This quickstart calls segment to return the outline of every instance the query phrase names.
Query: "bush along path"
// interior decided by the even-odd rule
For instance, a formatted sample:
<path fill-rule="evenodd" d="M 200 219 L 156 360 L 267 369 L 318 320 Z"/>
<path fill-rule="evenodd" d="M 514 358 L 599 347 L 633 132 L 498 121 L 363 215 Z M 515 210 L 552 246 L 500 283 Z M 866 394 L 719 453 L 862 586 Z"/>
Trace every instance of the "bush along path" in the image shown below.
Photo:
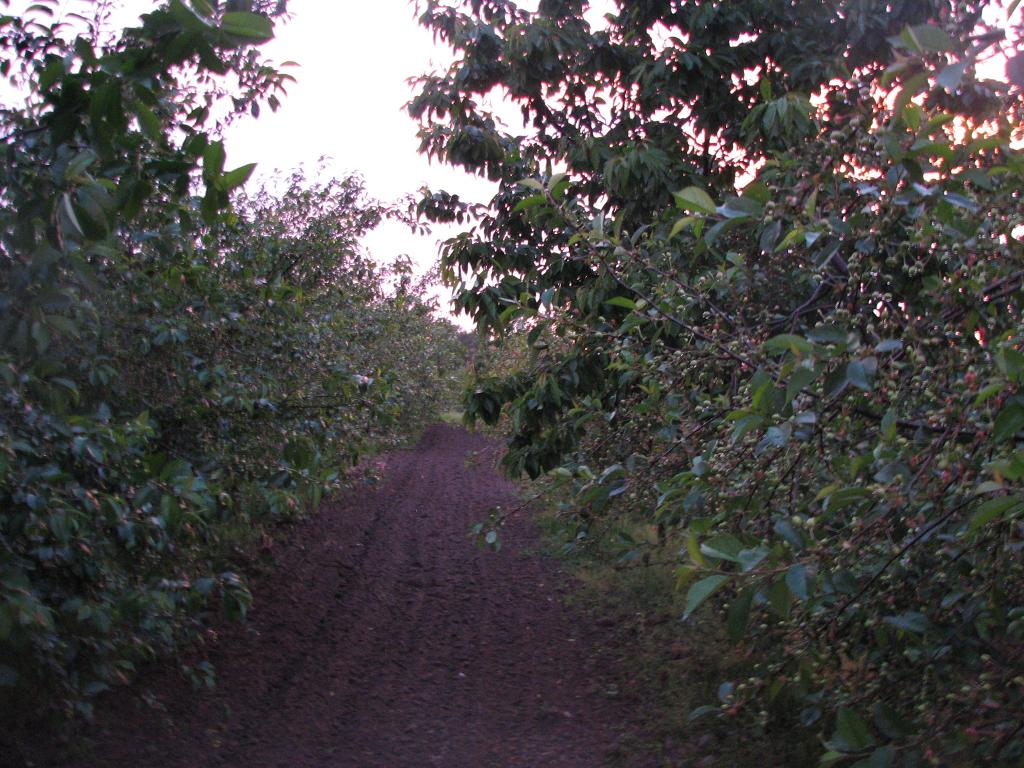
<path fill-rule="evenodd" d="M 529 553 L 533 537 L 526 522 L 513 520 L 504 528 L 500 552 L 476 549 L 466 532 L 494 506 L 514 503 L 514 488 L 494 473 L 495 446 L 457 427 L 430 427 L 416 448 L 384 457 L 383 478 L 377 486 L 324 505 L 318 514 L 296 527 L 291 542 L 273 546 L 274 572 L 255 588 L 255 603 L 246 626 L 231 625 L 203 660 L 215 667 L 218 682 L 214 690 L 196 694 L 176 670 L 141 677 L 132 697 L 120 693 L 98 706 L 92 742 L 77 757 L 25 754 L 31 764 L 91 768 L 106 766 L 251 766 L 394 768 L 505 766 L 586 767 L 633 764 L 619 750 L 633 713 L 627 701 L 606 696 L 608 653 L 598 647 L 595 628 L 563 606 L 565 583 L 549 563 Z"/>

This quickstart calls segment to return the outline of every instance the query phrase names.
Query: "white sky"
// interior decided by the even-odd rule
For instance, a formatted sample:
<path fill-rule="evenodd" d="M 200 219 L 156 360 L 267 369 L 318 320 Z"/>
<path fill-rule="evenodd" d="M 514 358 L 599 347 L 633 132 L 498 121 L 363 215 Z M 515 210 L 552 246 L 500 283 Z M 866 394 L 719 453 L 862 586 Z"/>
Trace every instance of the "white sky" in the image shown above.
<path fill-rule="evenodd" d="M 296 61 L 302 66 L 291 72 L 299 82 L 290 86 L 282 108 L 275 114 L 266 109 L 258 120 L 246 119 L 232 126 L 226 136 L 229 168 L 252 162 L 260 163 L 255 179 L 267 178 L 276 167 L 286 172 L 303 164 L 313 171 L 320 156 L 328 157 L 327 171 L 339 176 L 354 171 L 364 175 L 369 194 L 383 201 L 392 201 L 426 186 L 459 194 L 463 199 L 485 203 L 494 193 L 493 183 L 437 163 L 432 164 L 418 153 L 417 125 L 403 109 L 413 93 L 407 79 L 444 67 L 452 60 L 449 48 L 434 43 L 431 33 L 418 25 L 412 0 L 339 0 L 289 0 L 290 22 L 278 25 L 275 39 L 261 49 L 273 62 Z M 418 236 L 397 222 L 384 222 L 363 241 L 377 261 L 387 262 L 400 253 L 409 255 L 422 273 L 437 261 L 439 242 L 457 232 L 460 227 L 434 227 L 430 236 Z M 590 18 L 612 9 L 611 0 L 594 0 Z M 506 118 L 513 131 L 521 125 L 517 110 L 511 110 Z M 537 0 L 521 0 L 520 7 L 535 9 Z M 466 318 L 459 324 L 472 327 Z"/>
<path fill-rule="evenodd" d="M 291 22 L 278 26 L 276 38 L 261 49 L 273 62 L 296 61 L 302 66 L 292 71 L 298 82 L 291 85 L 277 114 L 266 109 L 258 120 L 246 119 L 231 126 L 226 137 L 229 168 L 257 161 L 257 182 L 277 169 L 287 172 L 303 164 L 312 173 L 320 156 L 328 158 L 325 172 L 341 176 L 353 171 L 363 174 L 370 195 L 389 202 L 427 186 L 461 194 L 466 199 L 489 200 L 492 187 L 485 181 L 436 163 L 432 165 L 418 153 L 417 126 L 403 108 L 413 93 L 407 79 L 427 72 L 450 61 L 448 49 L 434 44 L 431 34 L 416 23 L 413 5 L 407 0 L 385 0 L 329 2 L 322 0 L 290 0 Z M 367 237 L 364 244 L 378 261 L 387 262 L 397 255 L 408 254 L 423 272 L 436 262 L 438 240 L 450 235 L 453 230 L 435 228 L 431 236 L 417 236 L 398 222 L 385 222 Z"/>

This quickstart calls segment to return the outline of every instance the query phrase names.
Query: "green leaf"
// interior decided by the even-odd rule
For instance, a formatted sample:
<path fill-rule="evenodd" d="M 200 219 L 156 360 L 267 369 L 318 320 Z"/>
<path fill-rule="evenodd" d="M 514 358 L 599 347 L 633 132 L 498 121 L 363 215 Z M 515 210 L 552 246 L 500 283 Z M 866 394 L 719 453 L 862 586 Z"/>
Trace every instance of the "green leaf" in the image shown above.
<path fill-rule="evenodd" d="M 691 562 L 702 568 L 707 568 L 707 561 L 701 552 L 698 537 L 692 533 L 687 536 L 687 549 Z"/>
<path fill-rule="evenodd" d="M 845 487 L 828 494 L 826 504 L 826 508 L 830 513 L 834 513 L 859 502 L 872 498 L 872 492 L 866 488 L 856 487 Z"/>
<path fill-rule="evenodd" d="M 51 336 L 49 331 L 46 326 L 38 321 L 34 321 L 31 327 L 31 335 L 36 344 L 37 351 L 41 354 L 45 353 L 51 342 Z"/>
<path fill-rule="evenodd" d="M 195 32 L 202 33 L 213 27 L 210 21 L 200 13 L 198 8 L 193 4 L 187 5 L 180 0 L 172 0 L 168 5 L 173 18 L 183 26 L 186 32 Z"/>
<path fill-rule="evenodd" d="M 190 3 L 194 11 L 201 16 L 210 17 L 214 15 L 214 8 L 208 0 L 190 0 Z"/>
<path fill-rule="evenodd" d="M 791 594 L 788 586 L 784 578 L 778 578 L 772 584 L 768 592 L 768 605 L 775 614 L 783 618 L 789 617 L 791 605 Z"/>
<path fill-rule="evenodd" d="M 676 221 L 673 226 L 668 237 L 669 241 L 686 228 L 693 225 L 698 220 L 692 216 L 686 216 Z"/>
<path fill-rule="evenodd" d="M 736 216 L 738 217 L 726 218 L 712 226 L 704 236 L 705 243 L 709 246 L 713 245 L 717 238 L 728 233 L 733 230 L 750 222 L 752 217 L 746 216 Z"/>
<path fill-rule="evenodd" d="M 894 616 L 888 616 L 884 618 L 884 622 L 901 630 L 919 635 L 925 634 L 929 629 L 931 625 L 927 617 L 919 612 L 907 612 Z"/>
<path fill-rule="evenodd" d="M 86 237 L 96 240 L 101 240 L 109 234 L 110 224 L 108 213 L 111 201 L 106 189 L 98 184 L 92 184 L 78 188 L 73 203 L 74 211 Z"/>
<path fill-rule="evenodd" d="M 723 533 L 715 536 L 703 543 L 700 548 L 703 554 L 714 559 L 725 560 L 736 563 L 740 563 L 740 554 L 745 548 L 742 542 L 731 534 Z"/>
<path fill-rule="evenodd" d="M 751 197 L 729 197 L 723 205 L 717 208 L 717 212 L 727 218 L 758 217 L 762 215 L 764 206 L 755 199 Z"/>
<path fill-rule="evenodd" d="M 807 571 L 805 566 L 797 562 L 788 569 L 785 577 L 786 583 L 791 593 L 799 599 L 805 602 L 808 598 Z"/>
<path fill-rule="evenodd" d="M 811 353 L 814 349 L 813 344 L 803 337 L 793 334 L 780 334 L 766 341 L 763 346 L 767 351 L 776 352 L 790 351 L 796 355 L 806 355 Z"/>
<path fill-rule="evenodd" d="M 222 142 L 218 141 L 209 144 L 204 151 L 203 156 L 203 171 L 204 179 L 209 183 L 213 183 L 223 172 L 226 155 L 225 149 Z"/>
<path fill-rule="evenodd" d="M 56 83 L 58 79 L 66 74 L 65 64 L 61 58 L 53 57 L 46 65 L 39 77 L 38 84 L 39 89 L 44 92 L 50 89 Z"/>
<path fill-rule="evenodd" d="M 995 520 L 1020 512 L 1024 507 L 1024 497 L 1017 495 L 1012 495 L 990 499 L 979 505 L 968 526 L 968 530 L 973 533 Z"/>
<path fill-rule="evenodd" d="M 849 335 L 849 331 L 845 326 L 831 325 L 827 324 L 816 327 L 807 333 L 807 338 L 817 343 L 826 344 L 845 344 Z"/>
<path fill-rule="evenodd" d="M 802 367 L 798 367 L 792 374 L 787 384 L 786 395 L 786 400 L 791 401 L 804 389 L 817 380 L 819 373 L 813 369 Z"/>
<path fill-rule="evenodd" d="M 687 718 L 687 722 L 693 722 L 702 718 L 710 714 L 718 713 L 719 709 L 717 706 L 703 705 L 696 708 L 690 712 Z"/>
<path fill-rule="evenodd" d="M 992 438 L 997 443 L 1013 439 L 1024 427 L 1024 407 L 1016 400 L 1006 405 L 999 413 L 994 424 Z"/>
<path fill-rule="evenodd" d="M 230 191 L 242 186 L 248 181 L 257 166 L 255 162 L 240 167 L 224 174 L 218 181 L 218 186 L 225 191 Z"/>
<path fill-rule="evenodd" d="M 244 12 L 228 12 L 223 15 L 221 26 L 222 31 L 233 36 L 260 41 L 264 41 L 272 39 L 274 35 L 274 22 L 269 18 L 259 14 Z"/>
<path fill-rule="evenodd" d="M 805 231 L 803 227 L 796 227 L 787 234 L 775 248 L 774 251 L 777 253 L 788 249 L 804 239 Z"/>
<path fill-rule="evenodd" d="M 737 556 L 737 560 L 741 567 L 741 571 L 746 573 L 754 569 L 768 556 L 769 552 L 766 548 L 762 547 L 751 549 L 745 549 L 739 552 Z"/>
<path fill-rule="evenodd" d="M 936 74 L 936 81 L 938 85 L 950 91 L 954 91 L 959 86 L 969 63 L 965 60 L 945 66 Z"/>
<path fill-rule="evenodd" d="M 636 302 L 633 300 L 623 296 L 616 296 L 604 301 L 605 304 L 626 309 L 631 311 L 636 310 L 637 306 Z"/>
<path fill-rule="evenodd" d="M 80 176 L 93 164 L 97 161 L 98 157 L 95 152 L 87 149 L 77 154 L 68 164 L 64 173 L 64 178 L 66 181 L 75 179 Z"/>
<path fill-rule="evenodd" d="M 1024 354 L 1014 349 L 1007 347 L 1003 347 L 997 351 L 995 358 L 998 369 L 1012 381 L 1019 382 L 1024 378 Z"/>
<path fill-rule="evenodd" d="M 18 673 L 12 668 L 8 666 L 0 664 L 0 687 L 13 687 L 18 684 L 19 677 Z"/>
<path fill-rule="evenodd" d="M 846 378 L 849 383 L 855 387 L 864 391 L 871 391 L 872 386 L 867 369 L 863 361 L 857 360 L 853 360 L 846 366 Z"/>
<path fill-rule="evenodd" d="M 81 238 L 86 237 L 81 223 L 78 218 L 69 194 L 65 193 L 61 195 L 61 203 L 64 213 L 67 218 L 69 224 L 74 228 L 76 237 Z"/>
<path fill-rule="evenodd" d="M 840 707 L 837 714 L 836 730 L 829 744 L 830 747 L 844 753 L 854 753 L 863 751 L 874 746 L 876 742 L 867 725 L 861 717 L 853 710 L 847 707 Z"/>
<path fill-rule="evenodd" d="M 516 213 L 547 203 L 547 197 L 542 194 L 536 194 L 519 201 L 513 209 L 512 213 Z"/>
<path fill-rule="evenodd" d="M 743 590 L 730 604 L 727 614 L 727 629 L 729 637 L 733 642 L 737 642 L 744 634 L 749 624 L 752 602 L 757 590 L 755 586 L 750 586 Z"/>
<path fill-rule="evenodd" d="M 1024 52 L 1021 52 L 1007 59 L 1005 67 L 1006 76 L 1008 81 L 1013 83 L 1019 88 L 1024 89 Z M 1020 0 L 1015 0 L 1013 6 L 1015 7 Z"/>
<path fill-rule="evenodd" d="M 850 768 L 891 768 L 895 765 L 896 755 L 896 751 L 894 747 L 890 745 L 886 745 L 877 749 L 868 757 L 853 764 Z"/>
<path fill-rule="evenodd" d="M 702 579 L 691 586 L 687 594 L 686 608 L 683 616 L 683 620 L 689 617 L 700 605 L 721 588 L 724 584 L 728 582 L 729 577 L 722 575 L 716 575 Z"/>
<path fill-rule="evenodd" d="M 684 210 L 688 210 L 708 215 L 716 213 L 716 206 L 712 198 L 703 190 L 698 187 L 692 186 L 672 194 L 678 207 Z"/>
<path fill-rule="evenodd" d="M 736 444 L 749 432 L 761 426 L 764 422 L 764 418 L 759 415 L 754 414 L 750 414 L 739 419 L 736 424 L 731 435 L 731 441 L 732 445 Z"/>
<path fill-rule="evenodd" d="M 892 440 L 896 435 L 898 424 L 898 419 L 894 410 L 889 409 L 883 417 L 881 423 L 881 432 L 885 440 Z"/>
<path fill-rule="evenodd" d="M 154 111 L 144 104 L 140 102 L 136 102 L 135 107 L 135 112 L 141 127 L 146 135 L 153 141 L 160 141 L 163 137 L 163 126 L 159 118 Z"/>
<path fill-rule="evenodd" d="M 1005 388 L 1005 384 L 1001 383 L 995 383 L 987 386 L 980 390 L 974 401 L 974 406 L 979 406 L 1001 393 Z"/>
<path fill-rule="evenodd" d="M 780 518 L 775 523 L 773 527 L 774 532 L 790 545 L 795 551 L 799 551 L 803 548 L 805 544 L 803 536 L 792 524 L 788 519 Z"/>
<path fill-rule="evenodd" d="M 949 34 L 939 27 L 929 24 L 922 24 L 907 29 L 907 31 L 920 50 L 935 52 L 951 52 L 957 50 L 957 44 Z"/>
<path fill-rule="evenodd" d="M 913 726 L 909 723 L 890 705 L 881 702 L 875 705 L 873 712 L 873 718 L 876 728 L 886 737 L 893 740 L 905 738 L 913 732 Z"/>

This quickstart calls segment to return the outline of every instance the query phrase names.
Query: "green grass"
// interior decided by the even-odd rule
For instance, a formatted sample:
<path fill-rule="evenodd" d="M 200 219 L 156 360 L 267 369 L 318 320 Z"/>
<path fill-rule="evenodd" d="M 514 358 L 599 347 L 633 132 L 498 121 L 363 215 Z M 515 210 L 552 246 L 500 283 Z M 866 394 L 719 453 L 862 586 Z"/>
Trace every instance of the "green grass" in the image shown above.
<path fill-rule="evenodd" d="M 440 414 L 441 421 L 449 425 L 462 426 L 463 411 L 459 410 L 449 410 Z"/>
<path fill-rule="evenodd" d="M 816 760 L 791 733 L 771 735 L 730 714 L 720 704 L 717 693 L 722 680 L 745 680 L 752 658 L 727 640 L 720 616 L 709 609 L 682 622 L 686 592 L 677 588 L 675 553 L 659 545 L 654 527 L 622 521 L 617 527 L 646 550 L 646 556 L 624 565 L 616 536 L 607 533 L 589 547 L 566 550 L 566 532 L 561 520 L 551 512 L 538 518 L 546 553 L 560 560 L 578 584 L 569 598 L 570 605 L 589 613 L 607 634 L 609 648 L 614 652 L 617 695 L 627 697 L 643 715 L 641 731 L 623 742 L 622 754 L 632 759 L 642 756 L 653 765 L 670 767 L 730 768 L 816 765 Z M 691 722 L 690 713 L 703 705 L 720 706 L 721 717 L 710 715 Z"/>

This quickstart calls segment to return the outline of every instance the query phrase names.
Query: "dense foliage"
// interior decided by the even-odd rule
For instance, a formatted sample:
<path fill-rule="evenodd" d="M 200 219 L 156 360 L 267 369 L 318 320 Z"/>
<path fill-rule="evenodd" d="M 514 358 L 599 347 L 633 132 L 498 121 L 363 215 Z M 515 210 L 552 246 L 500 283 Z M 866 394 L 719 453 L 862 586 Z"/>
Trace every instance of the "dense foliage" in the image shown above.
<path fill-rule="evenodd" d="M 130 677 L 137 663 L 168 649 L 200 627 L 214 608 L 242 617 L 252 600 L 238 569 L 248 545 L 272 522 L 292 517 L 345 480 L 345 473 L 368 448 L 406 433 L 441 404 L 464 357 L 453 326 L 435 320 L 405 261 L 381 270 L 360 252 L 359 238 L 394 210 L 366 198 L 360 178 L 310 184 L 299 174 L 284 182 L 281 194 L 239 192 L 253 167 L 229 170 L 218 128 L 238 115 L 275 107 L 289 77 L 261 60 L 257 47 L 273 34 L 274 4 L 224 12 L 203 0 L 164 3 L 118 36 L 104 31 L 105 3 L 91 4 L 97 16 L 56 15 L 58 2 L 46 0 L 17 15 L 0 16 L 0 68 L 17 89 L 0 114 L 4 159 L 0 195 L 0 702 L 8 715 L 25 695 L 88 712 L 90 696 Z"/>
<path fill-rule="evenodd" d="M 507 467 L 534 477 L 551 470 L 575 485 L 574 539 L 582 544 L 619 514 L 641 515 L 661 533 L 653 552 L 625 544 L 624 558 L 665 559 L 678 565 L 679 588 L 687 590 L 687 621 L 714 606 L 748 662 L 743 679 L 723 680 L 719 698 L 692 716 L 730 718 L 787 739 L 797 732 L 821 739 L 823 762 L 867 766 L 1018 764 L 1024 752 L 1024 488 L 1024 365 L 1021 120 L 1024 57 L 1014 50 L 1020 27 L 987 26 L 984 3 L 939 0 L 754 2 L 626 1 L 592 28 L 581 0 L 543 0 L 532 14 L 505 0 L 429 1 L 420 20 L 457 54 L 451 69 L 424 77 L 409 110 L 421 123 L 422 151 L 501 182 L 495 199 L 481 206 L 435 191 L 420 206 L 426 216 L 472 224 L 446 245 L 444 264 L 461 304 L 487 332 L 523 332 L 534 354 L 520 371 L 478 381 L 467 402 L 468 416 L 493 423 L 504 415 L 511 431 Z M 521 108 L 524 130 L 507 129 L 487 105 L 503 99 Z M 1006 55 L 1007 81 L 986 80 L 977 69 Z"/>

